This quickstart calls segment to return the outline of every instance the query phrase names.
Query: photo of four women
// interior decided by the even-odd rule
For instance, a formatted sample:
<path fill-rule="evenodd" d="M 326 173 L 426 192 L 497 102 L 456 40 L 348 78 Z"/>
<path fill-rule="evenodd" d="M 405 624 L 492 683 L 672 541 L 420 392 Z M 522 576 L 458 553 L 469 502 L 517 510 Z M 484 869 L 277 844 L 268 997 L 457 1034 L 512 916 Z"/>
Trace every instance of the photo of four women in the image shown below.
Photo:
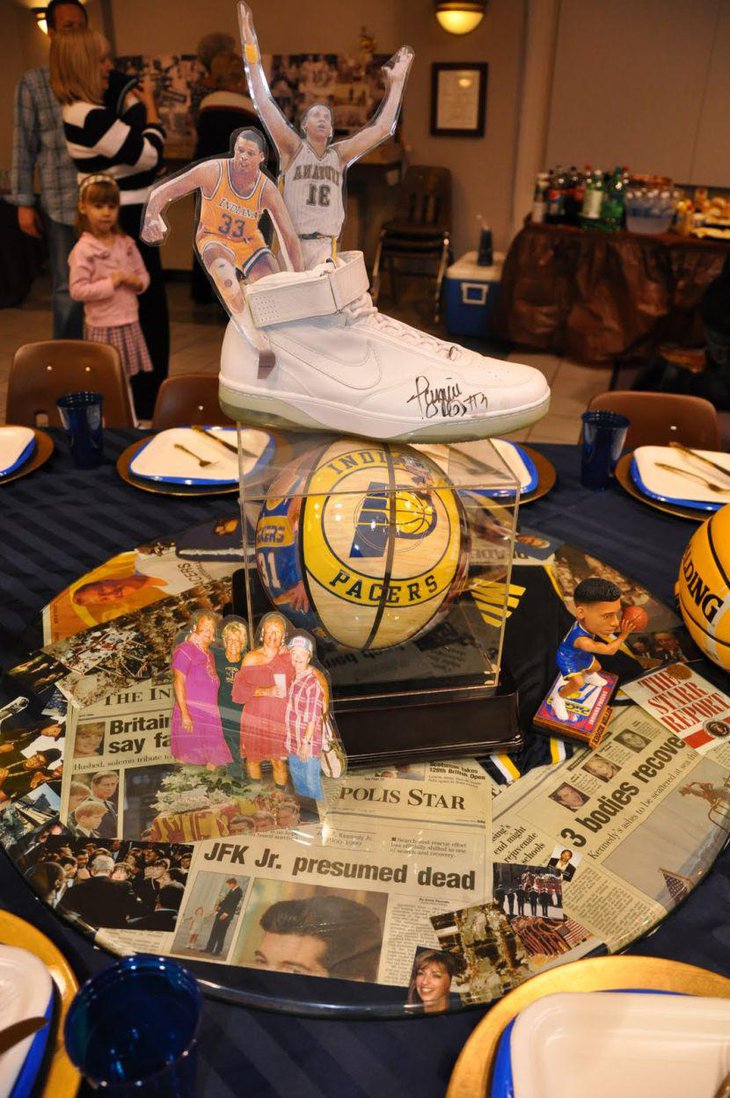
<path fill-rule="evenodd" d="M 211 770 L 224 765 L 232 777 L 246 777 L 252 781 L 262 781 L 262 764 L 270 763 L 274 784 L 283 790 L 290 778 L 298 795 L 321 800 L 320 768 L 323 728 L 329 700 L 329 684 L 326 675 L 311 663 L 316 651 L 311 636 L 298 632 L 289 638 L 287 621 L 279 612 L 266 613 L 259 626 L 255 647 L 248 651 L 248 628 L 241 618 L 220 619 L 213 611 L 201 610 L 192 616 L 189 627 L 179 639 L 172 657 L 174 703 L 171 720 L 171 752 L 179 762 L 204 766 Z"/>

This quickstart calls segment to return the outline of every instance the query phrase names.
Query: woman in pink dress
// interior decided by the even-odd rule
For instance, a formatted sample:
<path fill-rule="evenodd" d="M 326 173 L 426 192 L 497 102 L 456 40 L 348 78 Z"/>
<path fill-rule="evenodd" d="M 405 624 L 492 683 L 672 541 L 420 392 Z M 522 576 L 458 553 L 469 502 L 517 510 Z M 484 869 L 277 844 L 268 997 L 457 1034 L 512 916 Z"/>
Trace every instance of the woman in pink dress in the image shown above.
<path fill-rule="evenodd" d="M 202 612 L 193 622 L 191 630 L 184 641 L 175 648 L 172 661 L 175 700 L 171 718 L 171 752 L 179 762 L 206 766 L 212 771 L 216 766 L 230 764 L 232 758 L 224 738 L 218 706 L 219 679 L 210 647 L 216 635 L 216 616 L 209 612 Z"/>
<path fill-rule="evenodd" d="M 241 757 L 246 759 L 247 775 L 254 780 L 261 780 L 261 762 L 271 761 L 275 785 L 285 787 L 288 779 L 286 737 L 286 713 L 288 689 L 293 677 L 293 669 L 290 654 L 282 649 L 286 636 L 286 621 L 280 613 L 272 612 L 263 617 L 260 629 L 261 645 L 247 653 L 234 680 L 232 698 L 235 703 L 244 705 L 241 721 Z"/>

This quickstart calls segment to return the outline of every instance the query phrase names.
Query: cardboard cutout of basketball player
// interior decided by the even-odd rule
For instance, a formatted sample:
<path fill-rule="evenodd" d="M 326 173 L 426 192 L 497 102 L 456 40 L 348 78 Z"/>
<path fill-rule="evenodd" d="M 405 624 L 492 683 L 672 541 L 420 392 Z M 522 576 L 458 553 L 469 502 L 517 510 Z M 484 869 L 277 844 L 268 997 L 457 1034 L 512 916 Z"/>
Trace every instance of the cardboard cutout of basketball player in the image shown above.
<path fill-rule="evenodd" d="M 281 195 L 273 181 L 263 169 L 268 152 L 265 138 L 257 129 L 243 128 L 232 134 L 230 157 L 213 157 L 195 164 L 154 185 L 145 209 L 141 237 L 149 244 L 163 243 L 168 230 L 163 214 L 170 203 L 197 191 L 195 249 L 225 309 L 249 341 L 256 343 L 255 331 L 243 327 L 244 296 L 239 277 L 246 283 L 283 270 L 303 270 L 303 260 L 299 241 Z M 280 258 L 276 258 L 266 243 L 259 227 L 259 220 L 266 210 L 270 215 L 281 247 Z"/>
<path fill-rule="evenodd" d="M 414 52 L 409 46 L 402 46 L 382 69 L 386 87 L 386 96 L 370 123 L 351 136 L 332 143 L 333 119 L 329 106 L 323 103 L 310 106 L 301 119 L 301 134 L 294 129 L 272 96 L 263 68 L 251 11 L 247 4 L 241 0 L 238 6 L 242 47 L 250 94 L 257 112 L 279 155 L 284 200 L 302 247 L 305 269 L 309 269 L 333 256 L 345 216 L 344 181 L 347 167 L 387 139 L 394 131 L 408 73 L 414 57 Z"/>

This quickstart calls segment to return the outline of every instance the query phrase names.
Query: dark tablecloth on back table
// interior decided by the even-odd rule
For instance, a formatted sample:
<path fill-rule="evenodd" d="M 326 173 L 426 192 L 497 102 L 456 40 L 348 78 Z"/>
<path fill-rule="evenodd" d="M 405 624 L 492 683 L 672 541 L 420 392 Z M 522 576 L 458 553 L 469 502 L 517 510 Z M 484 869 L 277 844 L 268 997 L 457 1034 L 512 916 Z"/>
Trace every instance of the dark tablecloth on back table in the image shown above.
<path fill-rule="evenodd" d="M 648 235 L 626 232 L 607 233 L 559 225 L 528 223 L 513 241 L 505 262 L 493 324 L 494 333 L 509 342 L 535 350 L 565 355 L 579 362 L 611 364 L 616 360 L 646 361 L 652 358 L 661 344 L 675 342 L 682 346 L 703 346 L 705 339 L 698 308 L 708 284 L 720 274 L 730 242 L 688 238 L 673 234 Z"/>

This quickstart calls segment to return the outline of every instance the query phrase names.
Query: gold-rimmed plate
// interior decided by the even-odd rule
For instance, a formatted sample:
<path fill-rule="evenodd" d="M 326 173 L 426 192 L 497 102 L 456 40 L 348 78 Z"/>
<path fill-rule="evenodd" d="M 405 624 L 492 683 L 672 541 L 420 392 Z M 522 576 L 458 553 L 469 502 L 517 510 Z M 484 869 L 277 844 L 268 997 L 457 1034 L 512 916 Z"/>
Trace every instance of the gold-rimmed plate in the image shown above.
<path fill-rule="evenodd" d="M 130 445 L 119 457 L 116 464 L 117 472 L 124 481 L 134 487 L 143 491 L 170 496 L 193 498 L 233 494 L 238 493 L 238 483 L 219 485 L 197 485 L 183 486 L 175 483 L 159 482 L 135 477 L 130 470 L 130 465 L 140 451 L 149 441 L 150 435 Z"/>
<path fill-rule="evenodd" d="M 40 429 L 33 429 L 35 444 L 32 454 L 24 463 L 8 475 L 0 477 L 0 486 L 30 474 L 45 463 L 50 457 L 54 449 L 54 443 L 50 436 Z"/>
<path fill-rule="evenodd" d="M 605 991 L 623 989 L 662 991 L 730 999 L 730 979 L 691 965 L 657 958 L 635 956 L 586 959 L 546 971 L 526 981 L 493 1006 L 468 1039 L 458 1059 L 449 1083 L 446 1098 L 471 1098 L 489 1095 L 495 1054 L 500 1038 L 506 1027 L 524 1008 L 545 996 L 561 992 Z"/>
<path fill-rule="evenodd" d="M 532 459 L 538 474 L 538 482 L 534 489 L 530 492 L 520 496 L 520 505 L 532 502 L 545 496 L 555 485 L 557 478 L 556 470 L 550 461 L 537 451 L 521 442 L 520 447 Z"/>
<path fill-rule="evenodd" d="M 632 453 L 627 453 L 620 458 L 615 469 L 615 476 L 619 483 L 625 491 L 636 499 L 659 511 L 700 523 L 706 521 L 714 512 L 703 511 L 661 501 L 645 495 L 634 482 L 631 473 Z"/>
<path fill-rule="evenodd" d="M 72 1098 L 76 1095 L 80 1082 L 80 1076 L 67 1055 L 63 1040 L 63 1029 L 67 1012 L 79 986 L 71 967 L 59 949 L 44 935 L 29 923 L 5 911 L 0 911 L 0 943 L 25 949 L 40 959 L 48 968 L 58 993 L 59 1010 L 54 1018 L 55 1031 L 51 1038 L 52 1049 L 39 1094 L 42 1098 Z"/>

